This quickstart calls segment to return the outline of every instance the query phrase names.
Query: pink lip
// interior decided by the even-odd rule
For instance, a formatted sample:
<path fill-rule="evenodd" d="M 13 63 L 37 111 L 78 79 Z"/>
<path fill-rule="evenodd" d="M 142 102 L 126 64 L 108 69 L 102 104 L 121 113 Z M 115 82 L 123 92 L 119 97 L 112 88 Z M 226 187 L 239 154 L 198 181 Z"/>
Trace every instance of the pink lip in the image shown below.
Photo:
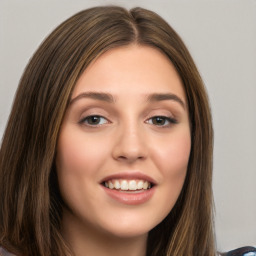
<path fill-rule="evenodd" d="M 121 203 L 131 205 L 135 205 L 142 204 L 148 201 L 153 195 L 155 191 L 155 186 L 149 189 L 145 190 L 141 190 L 141 192 L 133 193 L 129 193 L 124 191 L 120 192 L 120 191 L 114 189 L 110 189 L 103 186 L 102 186 L 107 195 L 109 196 L 113 199 Z"/>
<path fill-rule="evenodd" d="M 115 173 L 117 174 L 110 175 L 101 180 L 101 184 L 106 181 L 114 179 L 126 179 L 131 180 L 131 179 L 148 181 L 149 182 L 153 185 L 155 185 L 151 188 L 146 190 L 142 190 L 138 192 L 134 193 L 116 190 L 114 189 L 110 189 L 102 185 L 102 187 L 108 196 L 117 201 L 121 203 L 131 205 L 135 205 L 142 204 L 148 201 L 153 195 L 156 189 L 156 181 L 152 178 L 142 173 L 129 171 L 130 172 Z"/>

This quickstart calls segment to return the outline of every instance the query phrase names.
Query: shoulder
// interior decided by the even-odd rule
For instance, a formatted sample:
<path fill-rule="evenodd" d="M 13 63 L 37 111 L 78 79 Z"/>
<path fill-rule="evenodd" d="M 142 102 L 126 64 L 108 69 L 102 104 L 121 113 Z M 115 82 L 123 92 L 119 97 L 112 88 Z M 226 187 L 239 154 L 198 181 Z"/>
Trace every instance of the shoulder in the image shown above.
<path fill-rule="evenodd" d="M 4 249 L 5 248 L 0 247 L 0 256 L 15 256 L 15 255 L 10 253 Z"/>
<path fill-rule="evenodd" d="M 248 247 L 242 247 L 231 251 L 220 255 L 224 256 L 256 256 L 256 248 L 251 246 L 246 246 Z"/>

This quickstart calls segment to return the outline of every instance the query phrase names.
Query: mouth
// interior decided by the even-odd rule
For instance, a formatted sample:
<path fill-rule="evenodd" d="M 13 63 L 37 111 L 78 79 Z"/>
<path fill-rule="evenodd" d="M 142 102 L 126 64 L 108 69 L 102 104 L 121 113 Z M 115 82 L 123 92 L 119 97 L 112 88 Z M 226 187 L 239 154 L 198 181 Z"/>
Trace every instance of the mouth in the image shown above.
<path fill-rule="evenodd" d="M 153 183 L 147 180 L 141 179 L 112 179 L 102 182 L 102 184 L 103 186 L 111 190 L 115 190 L 120 192 L 133 193 L 143 192 L 143 191 L 151 189 L 154 185 Z"/>
<path fill-rule="evenodd" d="M 122 172 L 111 175 L 101 180 L 100 184 L 108 197 L 117 202 L 122 204 L 131 205 L 142 205 L 147 202 L 151 200 L 154 195 L 156 191 L 157 184 L 155 180 L 149 176 L 144 174 L 140 172 L 129 171 L 127 172 Z"/>

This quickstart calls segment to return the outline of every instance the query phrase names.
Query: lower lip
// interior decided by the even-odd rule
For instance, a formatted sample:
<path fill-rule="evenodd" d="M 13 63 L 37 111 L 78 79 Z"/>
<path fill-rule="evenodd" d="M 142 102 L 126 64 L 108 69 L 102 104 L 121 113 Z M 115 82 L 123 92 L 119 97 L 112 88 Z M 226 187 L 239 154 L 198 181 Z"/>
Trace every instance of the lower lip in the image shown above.
<path fill-rule="evenodd" d="M 155 191 L 155 186 L 151 188 L 146 190 L 142 190 L 141 192 L 130 193 L 126 193 L 125 191 L 120 192 L 120 191 L 114 189 L 110 189 L 103 186 L 104 191 L 106 192 L 108 196 L 109 196 L 113 199 L 121 203 L 129 205 L 137 205 L 145 203 L 150 200 L 153 195 Z"/>

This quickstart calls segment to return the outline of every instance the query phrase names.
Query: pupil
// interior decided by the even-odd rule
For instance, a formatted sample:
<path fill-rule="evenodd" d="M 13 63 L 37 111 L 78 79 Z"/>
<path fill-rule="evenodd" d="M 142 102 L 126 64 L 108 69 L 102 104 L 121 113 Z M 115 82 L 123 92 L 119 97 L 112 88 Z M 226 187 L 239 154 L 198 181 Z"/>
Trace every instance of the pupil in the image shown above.
<path fill-rule="evenodd" d="M 164 118 L 160 117 L 155 117 L 153 121 L 154 124 L 159 125 L 163 125 L 165 122 Z"/>
<path fill-rule="evenodd" d="M 101 119 L 97 116 L 91 116 L 89 119 L 89 123 L 92 124 L 98 124 L 100 120 Z"/>

